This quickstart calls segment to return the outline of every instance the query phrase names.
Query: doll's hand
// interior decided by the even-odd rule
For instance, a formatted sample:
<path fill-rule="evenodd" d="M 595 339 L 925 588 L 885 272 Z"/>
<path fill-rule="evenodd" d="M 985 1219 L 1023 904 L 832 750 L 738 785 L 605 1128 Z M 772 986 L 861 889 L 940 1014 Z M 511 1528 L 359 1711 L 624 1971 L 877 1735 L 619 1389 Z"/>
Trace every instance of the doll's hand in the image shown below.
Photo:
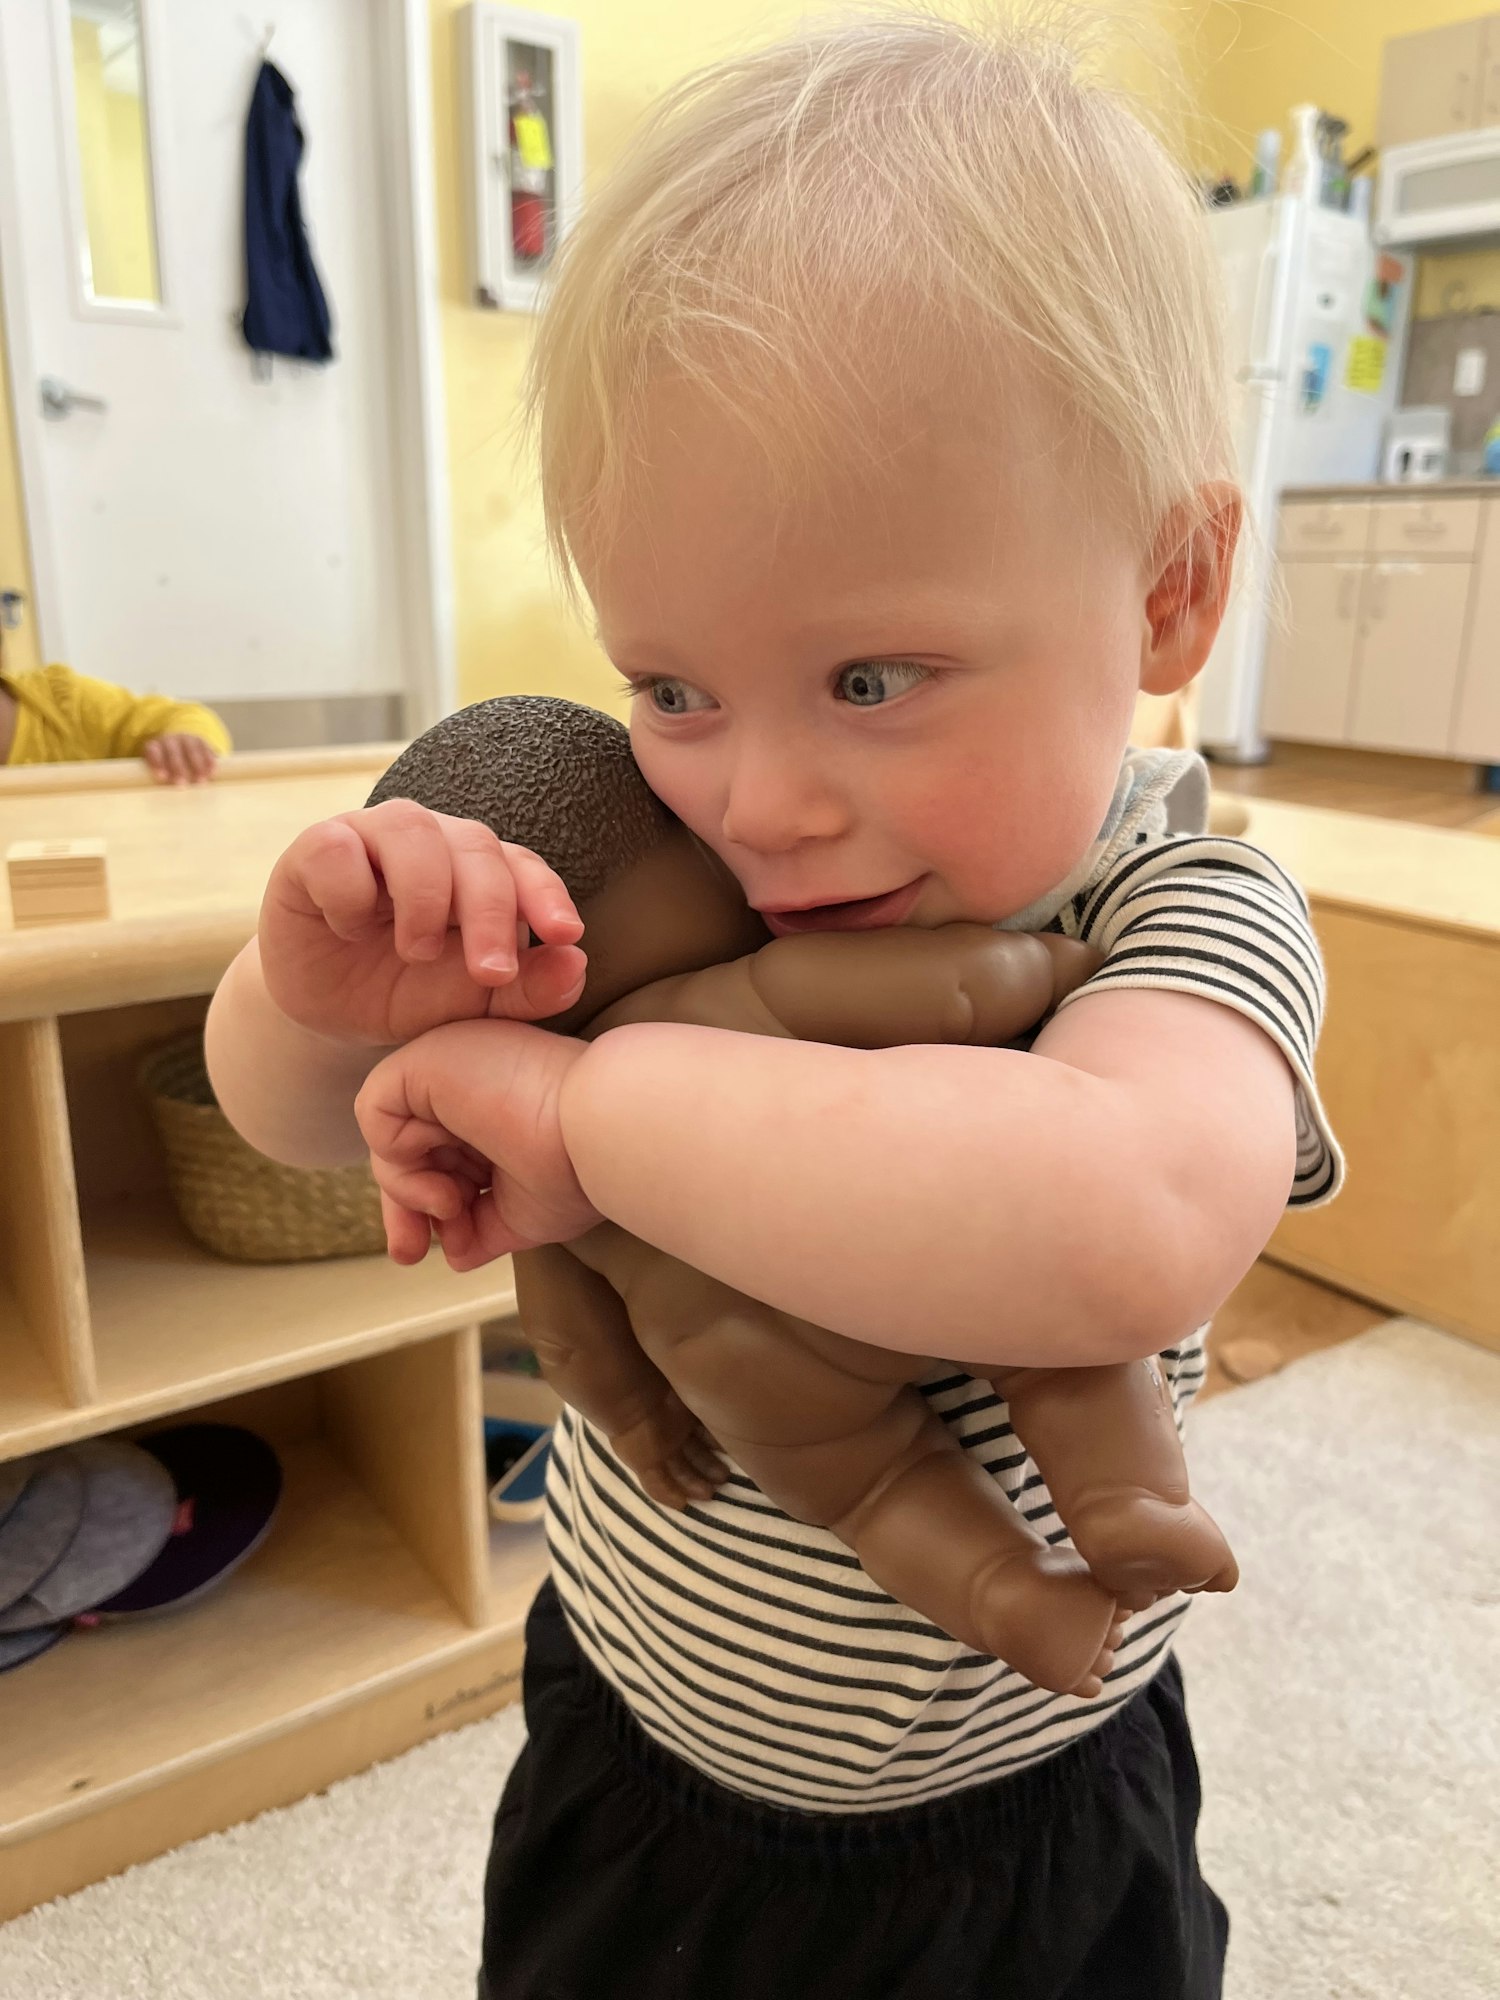
<path fill-rule="evenodd" d="M 265 893 L 259 924 L 260 957 L 268 993 L 282 1012 L 303 1026 L 337 1039 L 380 1046 L 406 1041 L 443 1023 L 493 1017 L 533 1020 L 559 1012 L 577 997 L 586 970 L 580 918 L 559 876 L 530 850 L 501 842 L 485 826 L 428 810 L 412 801 L 392 800 L 322 822 L 303 833 L 277 862 Z"/>
<path fill-rule="evenodd" d="M 611 1433 L 610 1444 L 617 1456 L 632 1471 L 648 1496 L 661 1504 L 683 1511 L 694 1501 L 709 1501 L 730 1473 L 706 1430 L 673 1392 L 669 1392 L 653 1412 L 624 1432 Z"/>
<path fill-rule="evenodd" d="M 451 1268 L 472 1270 L 514 1250 L 569 1240 L 602 1220 L 581 1190 L 563 1144 L 558 1107 L 563 1080 L 587 1051 L 583 1043 L 517 1022 L 473 1021 L 436 1028 L 386 1058 L 370 1072 L 354 1105 L 381 1193 L 389 1253 L 398 1264 L 417 1263 L 427 1254 L 434 1230 Z"/>

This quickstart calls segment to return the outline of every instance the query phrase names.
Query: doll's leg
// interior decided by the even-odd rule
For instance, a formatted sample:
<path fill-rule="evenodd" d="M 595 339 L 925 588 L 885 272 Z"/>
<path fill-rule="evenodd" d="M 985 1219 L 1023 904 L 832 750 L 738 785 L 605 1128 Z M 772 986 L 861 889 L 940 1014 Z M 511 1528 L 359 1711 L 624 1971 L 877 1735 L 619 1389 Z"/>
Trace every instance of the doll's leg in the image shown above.
<path fill-rule="evenodd" d="M 777 1445 L 722 1437 L 723 1448 L 785 1512 L 840 1535 L 878 1585 L 966 1646 L 1002 1659 L 1038 1686 L 1088 1697 L 1099 1692 L 1123 1627 L 1114 1599 L 1096 1584 L 1077 1555 L 1049 1547 L 912 1389 L 901 1389 L 882 1414 L 854 1433 L 819 1444 Z"/>
<path fill-rule="evenodd" d="M 1205 1510 L 1192 1498 L 1169 1390 L 1155 1359 L 1089 1368 L 993 1370 L 989 1377 L 1009 1404 L 1012 1426 L 1041 1471 L 1063 1523 L 1096 1579 L 1130 1609 L 1139 1610 L 1176 1591 L 1229 1590 L 1238 1581 L 1238 1569 L 1225 1538 Z"/>
<path fill-rule="evenodd" d="M 711 1496 L 728 1472 L 697 1421 L 637 1342 L 623 1302 L 610 1284 L 561 1246 L 547 1246 L 515 1254 L 518 1313 L 543 1375 L 562 1398 L 600 1427 L 651 1498 L 678 1509 Z"/>

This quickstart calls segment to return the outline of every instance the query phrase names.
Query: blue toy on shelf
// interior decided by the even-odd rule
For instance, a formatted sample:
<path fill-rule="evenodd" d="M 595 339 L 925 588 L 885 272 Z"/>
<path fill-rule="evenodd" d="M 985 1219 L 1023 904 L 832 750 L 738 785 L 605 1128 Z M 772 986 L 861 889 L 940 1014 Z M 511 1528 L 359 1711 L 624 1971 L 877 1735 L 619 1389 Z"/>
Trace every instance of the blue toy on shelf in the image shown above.
<path fill-rule="evenodd" d="M 552 1427 L 513 1419 L 485 1417 L 484 1426 L 487 1480 L 489 1484 L 489 1511 L 494 1520 L 509 1524 L 523 1524 L 541 1519 L 545 1508 L 545 1483 Z"/>

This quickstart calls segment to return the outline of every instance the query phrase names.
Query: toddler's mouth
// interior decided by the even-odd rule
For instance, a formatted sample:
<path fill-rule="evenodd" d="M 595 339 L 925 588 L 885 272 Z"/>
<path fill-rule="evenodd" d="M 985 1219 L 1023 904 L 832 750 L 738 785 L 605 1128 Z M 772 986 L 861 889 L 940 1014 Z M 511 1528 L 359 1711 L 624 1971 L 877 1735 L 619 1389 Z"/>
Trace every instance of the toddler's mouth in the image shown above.
<path fill-rule="evenodd" d="M 921 890 L 923 878 L 918 878 L 902 887 L 878 896 L 793 908 L 768 908 L 761 911 L 768 928 L 777 936 L 822 931 L 854 931 L 890 927 L 900 924 L 910 912 Z"/>

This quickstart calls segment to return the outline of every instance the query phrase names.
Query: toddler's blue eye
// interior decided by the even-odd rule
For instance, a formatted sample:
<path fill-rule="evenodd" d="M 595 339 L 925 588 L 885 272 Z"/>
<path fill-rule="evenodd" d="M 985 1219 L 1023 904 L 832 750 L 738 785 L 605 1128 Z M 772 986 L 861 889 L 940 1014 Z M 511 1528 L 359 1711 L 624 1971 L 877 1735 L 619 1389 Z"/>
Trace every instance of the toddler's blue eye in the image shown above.
<path fill-rule="evenodd" d="M 836 681 L 837 697 L 855 706 L 868 707 L 878 706 L 907 691 L 929 676 L 930 670 L 916 662 L 857 662 L 841 670 Z"/>
<path fill-rule="evenodd" d="M 676 715 L 699 711 L 713 706 L 711 698 L 690 684 L 677 679 L 658 678 L 650 681 L 635 692 L 645 694 L 655 708 L 663 714 Z"/>

